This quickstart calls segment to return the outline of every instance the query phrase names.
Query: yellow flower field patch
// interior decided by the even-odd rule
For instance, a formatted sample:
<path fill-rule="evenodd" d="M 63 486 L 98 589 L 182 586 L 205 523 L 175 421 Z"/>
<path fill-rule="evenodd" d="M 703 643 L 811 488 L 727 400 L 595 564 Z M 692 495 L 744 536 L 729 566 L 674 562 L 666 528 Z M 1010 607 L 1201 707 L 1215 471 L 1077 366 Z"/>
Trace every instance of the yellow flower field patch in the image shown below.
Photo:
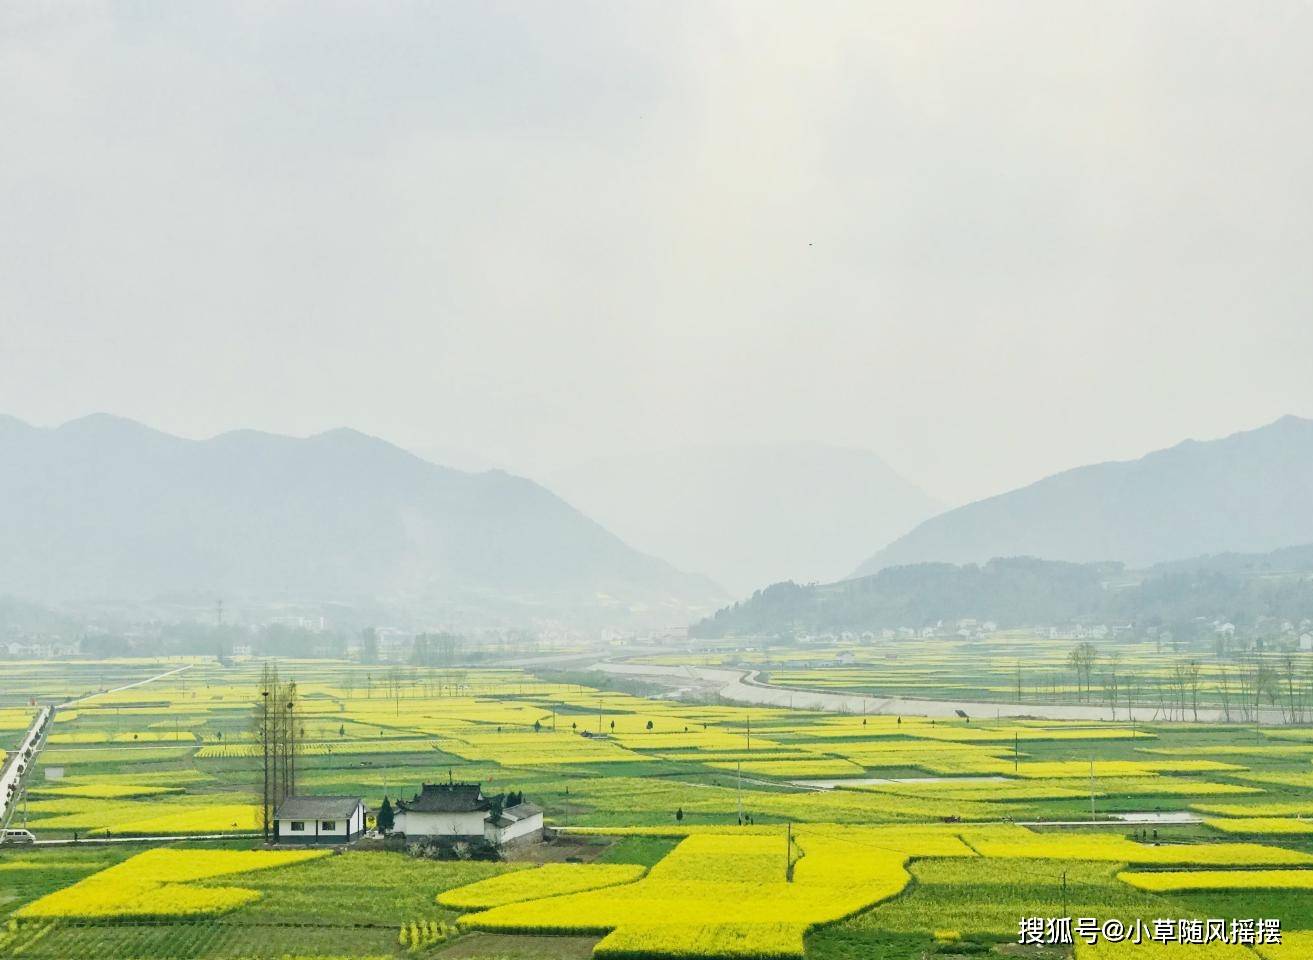
<path fill-rule="evenodd" d="M 546 864 L 538 868 L 511 872 L 441 893 L 436 900 L 439 904 L 461 910 L 488 909 L 507 904 L 592 890 L 633 882 L 644 874 L 646 868 L 632 864 L 565 864 Z"/>
<path fill-rule="evenodd" d="M 1286 870 L 1155 871 L 1151 872 L 1122 872 L 1117 875 L 1118 879 L 1136 888 L 1153 892 L 1166 892 L 1212 890 L 1282 889 L 1313 890 L 1313 870 Z"/>
<path fill-rule="evenodd" d="M 607 932 L 594 951 L 598 957 L 644 954 L 653 956 L 802 957 L 804 933 L 818 925 L 838 921 L 901 891 L 910 877 L 904 868 L 909 853 L 892 846 L 895 833 L 886 834 L 891 845 L 879 844 L 876 831 L 822 829 L 796 832 L 792 850 L 778 826 L 769 833 L 692 834 L 638 882 L 589 892 L 509 904 L 465 917 L 461 922 L 472 929 L 528 933 Z M 962 856 L 971 852 L 957 842 Z M 944 836 L 950 848 L 956 838 Z"/>
<path fill-rule="evenodd" d="M 1313 822 L 1285 817 L 1237 817 L 1233 818 L 1207 818 L 1203 821 L 1210 827 L 1227 833 L 1238 834 L 1303 835 L 1313 834 Z"/>
<path fill-rule="evenodd" d="M 24 906 L 16 915 L 21 918 L 164 918 L 171 919 L 211 915 L 226 912 L 259 898 L 257 890 L 221 887 L 207 888 L 191 886 L 192 881 L 283 866 L 329 855 L 329 851 L 293 851 L 287 852 L 167 849 L 162 848 L 147 851 Z"/>

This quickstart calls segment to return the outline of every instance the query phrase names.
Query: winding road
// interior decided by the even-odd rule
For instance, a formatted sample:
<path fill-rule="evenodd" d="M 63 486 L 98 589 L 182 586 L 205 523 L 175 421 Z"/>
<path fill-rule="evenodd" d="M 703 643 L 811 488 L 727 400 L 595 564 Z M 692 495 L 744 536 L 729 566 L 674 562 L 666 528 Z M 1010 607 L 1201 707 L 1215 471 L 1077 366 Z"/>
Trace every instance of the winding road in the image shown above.
<path fill-rule="evenodd" d="M 876 714 L 936 717 L 955 717 L 959 711 L 978 719 L 1021 717 L 1048 720 L 1163 722 L 1159 709 L 1137 705 L 1133 712 L 1124 706 L 1117 708 L 1116 718 L 1107 706 L 1073 704 L 988 702 L 869 696 L 792 688 L 763 683 L 757 680 L 758 672 L 687 665 L 670 666 L 604 661 L 593 664 L 590 669 L 665 685 L 677 692 L 713 693 L 727 700 L 738 703 L 848 714 Z M 1199 708 L 1198 719 L 1202 722 L 1223 722 L 1223 711 L 1213 708 Z M 1259 723 L 1282 724 L 1283 716 L 1280 710 L 1267 709 L 1260 711 Z"/>

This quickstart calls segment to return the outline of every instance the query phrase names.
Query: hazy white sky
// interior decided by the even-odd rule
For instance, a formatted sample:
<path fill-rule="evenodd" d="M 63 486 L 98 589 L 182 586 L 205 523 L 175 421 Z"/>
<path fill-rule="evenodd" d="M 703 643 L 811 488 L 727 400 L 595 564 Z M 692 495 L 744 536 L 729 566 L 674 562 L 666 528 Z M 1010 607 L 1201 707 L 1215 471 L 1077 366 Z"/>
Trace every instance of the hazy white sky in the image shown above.
<path fill-rule="evenodd" d="M 494 464 L 534 476 L 607 452 L 638 452 L 685 443 L 817 441 L 874 450 L 937 496 L 963 501 L 1058 469 L 1257 425 L 1287 412 L 1313 416 L 1313 124 L 1313 6 L 1306 2 L 767 3 L 654 2 L 392 3 L 8 2 L 0 6 L 0 410 L 46 426 L 93 411 L 117 412 L 192 437 L 245 425 L 298 434 L 349 424 L 462 466 Z"/>

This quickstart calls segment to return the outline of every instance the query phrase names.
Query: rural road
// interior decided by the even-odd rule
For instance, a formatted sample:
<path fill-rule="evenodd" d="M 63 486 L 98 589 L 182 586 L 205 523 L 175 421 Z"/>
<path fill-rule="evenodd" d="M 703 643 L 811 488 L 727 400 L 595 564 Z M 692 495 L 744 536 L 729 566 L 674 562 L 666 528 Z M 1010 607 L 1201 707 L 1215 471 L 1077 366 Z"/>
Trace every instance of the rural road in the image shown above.
<path fill-rule="evenodd" d="M 592 665 L 591 670 L 664 684 L 674 689 L 716 694 L 731 702 L 849 714 L 876 714 L 937 717 L 953 717 L 961 710 L 972 718 L 1021 717 L 1052 720 L 1102 721 L 1114 719 L 1108 706 L 1089 705 L 958 701 L 876 696 L 797 689 L 757 682 L 757 671 L 695 666 L 669 666 L 603 661 Z M 1117 720 L 1162 721 L 1158 709 L 1137 705 L 1133 718 L 1124 706 L 1117 710 Z M 1197 718 L 1202 722 L 1221 722 L 1224 718 L 1221 710 L 1201 707 Z M 1260 723 L 1282 724 L 1281 711 L 1261 710 Z"/>
<path fill-rule="evenodd" d="M 82 837 L 78 839 L 37 840 L 34 844 L 26 844 L 26 846 L 74 846 L 134 843 L 149 843 L 204 840 L 225 840 L 260 837 L 263 835 L 259 830 L 251 832 L 240 832 L 180 835 L 105 837 Z"/>
<path fill-rule="evenodd" d="M 20 743 L 11 755 L 7 756 L 0 777 L 0 828 L 7 827 L 12 813 L 13 806 L 22 794 L 23 783 L 33 766 L 46 737 L 53 713 L 51 707 L 42 707 L 36 713 L 31 726 Z"/>
<path fill-rule="evenodd" d="M 35 716 L 33 723 L 21 744 L 7 760 L 0 778 L 0 827 L 7 827 L 14 807 L 23 793 L 24 783 L 34 768 L 53 718 L 53 708 L 47 706 L 40 709 Z M 65 702 L 62 706 L 71 707 L 105 695 L 139 687 L 182 672 L 192 668 L 192 663 L 132 683 Z M 42 841 L 48 843 L 61 843 L 67 841 Z"/>
<path fill-rule="evenodd" d="M 92 694 L 73 700 L 68 701 L 62 706 L 70 707 L 83 703 L 98 697 L 139 687 L 191 669 L 195 664 L 188 664 L 178 668 L 131 683 L 122 686 Z"/>

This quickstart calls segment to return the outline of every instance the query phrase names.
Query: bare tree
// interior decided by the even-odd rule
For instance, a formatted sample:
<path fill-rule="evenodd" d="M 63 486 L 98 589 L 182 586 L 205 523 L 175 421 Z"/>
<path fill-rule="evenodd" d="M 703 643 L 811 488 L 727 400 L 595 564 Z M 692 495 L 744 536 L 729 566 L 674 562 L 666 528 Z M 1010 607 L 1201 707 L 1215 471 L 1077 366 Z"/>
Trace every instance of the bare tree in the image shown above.
<path fill-rule="evenodd" d="M 260 746 L 262 827 L 266 842 L 271 839 L 271 829 L 275 808 L 285 798 L 296 793 L 296 758 L 300 750 L 302 728 L 297 711 L 297 689 L 294 681 L 281 682 L 276 665 L 266 660 L 262 672 L 258 699 L 254 706 L 254 733 Z"/>
<path fill-rule="evenodd" d="M 1197 661 L 1177 661 L 1174 665 L 1170 676 L 1174 697 L 1176 719 L 1183 721 L 1186 719 L 1187 703 L 1193 706 L 1195 720 L 1198 721 L 1198 694 L 1200 669 Z"/>
<path fill-rule="evenodd" d="M 1134 719 L 1134 709 L 1140 699 L 1140 690 L 1141 680 L 1137 671 L 1133 670 L 1126 676 L 1127 692 L 1126 700 L 1130 718 Z"/>
<path fill-rule="evenodd" d="M 1098 655 L 1097 650 L 1092 643 L 1086 641 L 1077 645 L 1068 655 L 1068 661 L 1074 670 L 1076 675 L 1078 692 L 1082 694 L 1082 699 L 1088 700 L 1090 691 L 1093 668 Z"/>
<path fill-rule="evenodd" d="M 386 676 L 386 682 L 388 694 L 394 701 L 396 713 L 399 717 L 400 702 L 402 695 L 405 676 L 400 666 L 392 666 Z"/>
<path fill-rule="evenodd" d="M 1102 675 L 1105 698 L 1111 710 L 1112 718 L 1115 722 L 1117 715 L 1117 709 L 1119 694 L 1119 680 L 1118 669 L 1120 658 L 1116 652 L 1109 654 L 1107 662 L 1108 666 Z"/>
<path fill-rule="evenodd" d="M 1302 722 L 1302 712 L 1300 698 L 1297 694 L 1297 661 L 1293 654 L 1286 653 L 1280 663 L 1285 690 L 1285 704 L 1282 709 L 1287 723 L 1298 724 Z"/>
<path fill-rule="evenodd" d="M 1231 723 L 1231 703 L 1230 678 L 1225 665 L 1218 665 L 1218 681 L 1217 685 L 1225 722 Z"/>
<path fill-rule="evenodd" d="M 1192 659 L 1185 664 L 1184 679 L 1189 691 L 1194 722 L 1198 722 L 1199 718 L 1198 713 L 1201 668 L 1199 662 Z"/>

